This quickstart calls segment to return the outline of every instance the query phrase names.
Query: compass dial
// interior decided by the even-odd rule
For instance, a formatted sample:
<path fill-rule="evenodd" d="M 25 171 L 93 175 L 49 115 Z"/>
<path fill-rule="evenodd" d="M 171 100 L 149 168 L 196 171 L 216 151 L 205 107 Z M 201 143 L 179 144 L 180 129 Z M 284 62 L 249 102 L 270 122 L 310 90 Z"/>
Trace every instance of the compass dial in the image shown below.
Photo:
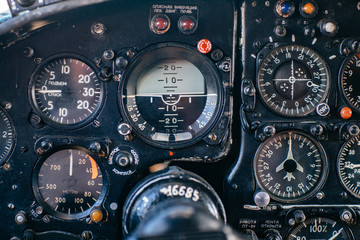
<path fill-rule="evenodd" d="M 326 157 L 321 145 L 309 136 L 296 131 L 290 131 L 288 132 L 280 133 L 266 140 L 258 149 L 255 157 L 254 164 L 255 176 L 260 187 L 265 191 L 274 199 L 283 202 L 294 202 L 306 199 L 313 195 L 322 185 L 326 177 L 327 167 Z"/>
<path fill-rule="evenodd" d="M 303 116 L 309 114 L 315 109 L 317 105 L 324 101 L 327 95 L 329 87 L 329 71 L 325 61 L 315 52 L 309 48 L 298 45 L 287 45 L 276 48 L 268 54 L 262 62 L 259 68 L 257 80 L 260 95 L 264 102 L 270 109 L 279 114 L 287 116 Z"/>

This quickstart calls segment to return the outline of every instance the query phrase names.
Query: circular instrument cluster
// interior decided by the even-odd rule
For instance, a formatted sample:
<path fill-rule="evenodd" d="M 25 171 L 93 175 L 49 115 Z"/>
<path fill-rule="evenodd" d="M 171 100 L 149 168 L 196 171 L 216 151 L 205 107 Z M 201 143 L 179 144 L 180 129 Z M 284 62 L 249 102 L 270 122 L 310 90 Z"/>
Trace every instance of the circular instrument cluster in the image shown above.
<path fill-rule="evenodd" d="M 356 53 L 351 56 L 344 61 L 339 77 L 340 79 L 340 83 L 343 95 L 344 95 L 346 100 L 350 105 L 354 109 L 359 112 L 360 110 L 360 81 L 359 83 L 360 75 L 360 53 Z"/>
<path fill-rule="evenodd" d="M 267 55 L 262 62 L 259 68 L 257 83 L 260 95 L 265 104 L 273 111 L 284 116 L 303 116 L 309 114 L 315 109 L 317 105 L 324 101 L 329 90 L 330 80 L 330 74 L 326 63 L 316 52 L 309 48 L 303 46 L 292 44 L 294 45 L 287 45 L 276 48 Z"/>
<path fill-rule="evenodd" d="M 57 217 L 64 219 L 77 219 L 89 215 L 89 211 L 95 206 L 99 206 L 103 199 L 106 191 L 106 179 L 103 175 L 102 171 L 96 161 L 87 150 L 75 146 L 74 148 L 62 149 L 39 161 L 35 167 L 35 171 L 33 175 L 33 190 L 35 195 L 39 202 L 43 204 L 45 209 Z"/>
<path fill-rule="evenodd" d="M 257 182 L 261 188 L 265 191 L 274 199 L 283 202 L 294 202 L 306 199 L 312 196 L 324 183 L 327 173 L 327 161 L 325 153 L 321 145 L 316 142 L 313 138 L 303 133 L 295 131 L 288 131 L 290 132 L 279 133 L 268 139 L 259 147 L 255 156 L 254 163 L 254 169 Z"/>
<path fill-rule="evenodd" d="M 217 117 L 221 106 L 221 91 L 219 85 L 220 79 L 213 65 L 209 60 L 198 53 L 190 49 L 183 46 L 173 45 L 175 46 L 160 46 L 150 49 L 138 57 L 130 67 L 125 77 L 125 81 L 120 91 L 120 95 L 121 103 L 128 119 L 136 132 L 146 141 L 154 145 L 166 148 L 182 147 L 193 143 L 207 132 Z"/>
<path fill-rule="evenodd" d="M 75 127 L 80 125 L 84 125 L 94 118 L 102 103 L 103 93 L 103 86 L 98 77 L 94 66 L 80 56 L 72 56 L 68 54 L 66 55 L 57 55 L 45 61 L 35 72 L 31 80 L 31 96 L 33 105 L 39 114 L 48 122 L 53 125 L 63 128 Z"/>

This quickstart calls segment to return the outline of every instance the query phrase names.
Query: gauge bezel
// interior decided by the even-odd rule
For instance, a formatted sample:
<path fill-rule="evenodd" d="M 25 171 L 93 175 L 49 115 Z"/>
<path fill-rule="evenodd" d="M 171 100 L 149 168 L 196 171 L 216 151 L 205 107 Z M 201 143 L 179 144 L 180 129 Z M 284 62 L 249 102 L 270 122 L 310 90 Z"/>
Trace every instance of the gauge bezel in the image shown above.
<path fill-rule="evenodd" d="M 87 149 L 83 147 L 76 145 L 64 145 L 62 146 L 56 147 L 53 151 L 47 152 L 40 157 L 35 164 L 34 168 L 33 168 L 31 180 L 32 180 L 32 189 L 36 200 L 37 200 L 38 204 L 42 206 L 47 214 L 49 214 L 54 217 L 65 220 L 78 220 L 89 216 L 89 215 L 94 208 L 101 207 L 105 199 L 108 189 L 108 176 L 103 165 L 101 163 L 98 157 Z M 56 211 L 47 204 L 44 201 L 39 190 L 38 176 L 40 169 L 45 161 L 53 154 L 59 151 L 68 149 L 72 149 L 81 151 L 87 154 L 93 158 L 96 162 L 99 167 L 102 174 L 103 184 L 101 192 L 96 202 L 88 209 L 83 212 L 74 214 L 68 214 Z"/>
<path fill-rule="evenodd" d="M 360 107 L 358 108 L 353 105 L 346 96 L 346 94 L 344 90 L 343 81 L 343 76 L 345 69 L 346 66 L 352 58 L 356 55 L 360 55 L 360 51 L 353 53 L 344 59 L 341 65 L 340 70 L 338 76 L 338 85 L 341 92 L 342 97 L 347 105 L 351 107 L 351 109 L 353 109 L 358 113 L 360 113 Z M 360 57 L 359 58 L 360 60 Z"/>
<path fill-rule="evenodd" d="M 315 195 L 315 193 L 319 191 L 325 184 L 329 171 L 329 167 L 328 158 L 324 149 L 321 143 L 314 138 L 308 134 L 304 132 L 296 130 L 286 130 L 278 133 L 268 138 L 259 145 L 254 156 L 252 163 L 253 174 L 255 175 L 256 184 L 257 188 L 261 189 L 265 192 L 269 194 L 270 198 L 276 201 L 284 203 L 296 203 L 304 201 L 309 199 Z M 323 171 L 322 175 L 316 183 L 316 187 L 312 190 L 304 195 L 293 199 L 284 199 L 279 197 L 275 195 L 267 189 L 263 187 L 260 183 L 261 179 L 259 179 L 257 171 L 257 165 L 255 164 L 258 160 L 260 154 L 263 147 L 267 145 L 272 139 L 277 137 L 277 136 L 285 134 L 289 135 L 289 132 L 292 132 L 294 134 L 298 134 L 307 138 L 316 146 L 320 153 L 323 158 L 323 165 L 322 167 Z"/>
<path fill-rule="evenodd" d="M 350 240 L 354 240 L 354 236 L 351 230 L 348 225 L 344 223 L 339 219 L 335 219 L 333 216 L 329 215 L 320 215 L 322 216 L 316 215 L 311 215 L 313 216 L 308 216 L 304 222 L 315 219 L 319 219 L 320 218 L 324 219 L 328 219 L 335 222 L 341 226 L 342 226 Z M 289 229 L 285 236 L 287 237 L 284 239 L 288 240 L 289 239 L 291 234 L 295 231 L 295 229 L 302 225 L 304 225 L 303 221 L 302 223 L 297 224 L 293 227 Z M 308 226 L 307 224 L 306 226 Z"/>
<path fill-rule="evenodd" d="M 12 155 L 16 146 L 17 140 L 17 136 L 15 126 L 13 121 L 9 113 L 1 106 L 0 107 L 0 111 L 2 111 L 7 119 L 8 119 L 10 126 L 13 132 L 12 142 L 10 148 L 6 154 L 6 156 L 2 159 L 0 159 L 0 166 L 2 166 Z"/>
<path fill-rule="evenodd" d="M 269 43 L 259 52 L 257 56 L 256 71 L 256 88 L 259 94 L 258 96 L 265 107 L 275 114 L 279 115 L 283 117 L 290 118 L 305 117 L 311 114 L 316 110 L 316 106 L 324 102 L 328 99 L 331 87 L 331 72 L 327 62 L 325 60 L 318 52 L 311 47 L 303 44 L 292 43 L 288 42 L 281 43 Z M 323 63 L 325 71 L 327 74 L 327 85 L 324 91 L 323 95 L 315 107 L 311 108 L 305 112 L 293 115 L 274 110 L 266 101 L 263 97 L 261 89 L 259 85 L 261 67 L 267 57 L 278 49 L 282 48 L 288 46 L 293 46 L 305 48 L 310 50 L 317 54 L 319 59 Z"/>
<path fill-rule="evenodd" d="M 350 143 L 350 141 L 354 140 L 357 138 L 359 138 L 360 141 L 360 136 L 356 136 L 351 138 L 350 139 L 343 143 L 337 157 L 336 166 L 337 170 L 337 174 L 342 187 L 343 187 L 343 189 L 356 199 L 360 200 L 360 193 L 359 195 L 355 193 L 349 189 L 348 188 L 343 181 L 341 177 L 340 166 L 340 162 L 342 153 L 345 151 L 345 147 Z"/>
<path fill-rule="evenodd" d="M 81 55 L 74 53 L 59 53 L 51 56 L 43 60 L 40 65 L 36 67 L 32 74 L 30 78 L 28 90 L 28 97 L 30 102 L 33 109 L 41 118 L 46 124 L 58 129 L 63 129 L 67 130 L 80 128 L 88 124 L 94 120 L 99 114 L 104 105 L 105 99 L 106 86 L 103 82 L 99 77 L 100 71 L 93 62 L 89 59 Z M 39 107 L 35 98 L 35 82 L 41 70 L 53 61 L 62 58 L 69 58 L 78 60 L 84 63 L 89 66 L 96 76 L 100 84 L 100 91 L 99 102 L 96 108 L 91 115 L 82 121 L 78 122 L 74 124 L 62 124 L 52 120 L 44 114 Z"/>
<path fill-rule="evenodd" d="M 214 63 L 204 55 L 197 52 L 195 48 L 182 44 L 170 42 L 168 43 L 163 43 L 154 45 L 147 48 L 138 54 L 131 62 L 125 72 L 121 82 L 118 88 L 118 103 L 120 111 L 124 113 L 125 121 L 132 126 L 133 130 L 139 138 L 150 145 L 164 149 L 177 149 L 190 146 L 198 142 L 208 134 L 218 120 L 224 108 L 225 99 L 223 99 L 224 94 L 224 90 L 221 84 L 222 83 L 222 79 Z M 217 105 L 214 110 L 214 114 L 205 127 L 206 130 L 198 131 L 202 133 L 194 138 L 180 142 L 175 142 L 171 143 L 154 141 L 145 136 L 134 125 L 124 102 L 127 97 L 127 91 L 129 84 L 129 80 L 134 70 L 138 70 L 137 66 L 141 64 L 143 57 L 151 52 L 160 51 L 169 51 L 168 56 L 185 59 L 195 65 L 203 75 L 207 92 L 210 89 L 217 93 Z M 155 56 L 155 61 L 167 58 Z M 133 82 L 133 88 L 136 89 L 136 82 Z M 178 55 L 172 55 L 175 51 Z"/>

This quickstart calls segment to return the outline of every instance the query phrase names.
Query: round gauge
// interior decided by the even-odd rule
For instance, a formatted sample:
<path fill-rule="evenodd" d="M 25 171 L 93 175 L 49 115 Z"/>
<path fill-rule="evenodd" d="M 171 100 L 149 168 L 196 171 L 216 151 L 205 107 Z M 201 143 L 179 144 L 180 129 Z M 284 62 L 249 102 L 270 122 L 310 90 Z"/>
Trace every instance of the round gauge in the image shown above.
<path fill-rule="evenodd" d="M 324 101 L 327 95 L 329 88 L 329 79 L 330 81 L 329 71 L 325 61 L 315 52 L 307 47 L 296 45 L 285 45 L 275 49 L 265 57 L 260 66 L 258 72 L 257 83 L 260 95 L 264 102 L 270 109 L 279 114 L 286 116 L 303 116 L 309 114 L 315 109 L 317 105 Z"/>
<path fill-rule="evenodd" d="M 133 128 L 144 140 L 153 145 L 165 148 L 174 148 L 189 145 L 196 141 L 207 133 L 217 117 L 221 106 L 221 92 L 219 86 L 220 79 L 216 70 L 211 62 L 205 57 L 193 50 L 183 46 L 173 45 L 161 45 L 146 51 L 137 58 L 130 67 L 125 77 L 125 81 L 120 90 L 120 94 L 121 104 L 124 109 L 129 122 L 132 124 Z"/>
<path fill-rule="evenodd" d="M 349 230 L 345 225 L 337 221 L 327 218 L 323 218 L 319 217 L 317 218 L 313 218 L 309 219 L 302 223 L 292 230 L 291 230 L 287 239 L 290 240 L 347 240 L 351 240 L 353 239 Z"/>
<path fill-rule="evenodd" d="M 35 168 L 35 172 L 33 176 L 33 190 L 39 202 L 43 204 L 46 209 L 55 216 L 64 219 L 77 219 L 88 215 L 92 207 L 99 206 L 105 195 L 105 181 L 100 168 L 92 156 L 90 156 L 87 149 L 77 148 L 64 149 L 56 152 L 49 156 L 44 161 L 40 160 Z"/>
<path fill-rule="evenodd" d="M 15 131 L 12 122 L 10 118 L 4 109 L 0 107 L 0 135 L 1 133 L 0 142 L 0 165 L 4 163 L 7 159 L 11 153 L 15 142 Z"/>
<path fill-rule="evenodd" d="M 360 149 L 360 139 L 358 135 L 345 143 L 341 149 L 338 157 L 337 164 L 337 168 L 340 179 L 343 186 L 347 191 L 360 200 L 360 161 L 359 157 Z"/>
<path fill-rule="evenodd" d="M 356 53 L 348 58 L 349 59 L 346 59 L 342 66 L 340 76 L 340 82 L 343 94 L 345 97 L 347 101 L 352 107 L 358 111 L 360 111 L 360 82 L 358 81 L 360 78 L 360 53 Z"/>
<path fill-rule="evenodd" d="M 96 74 L 95 67 L 88 63 L 85 63 L 86 60 L 78 56 L 58 55 L 46 61 L 36 70 L 31 80 L 31 97 L 35 108 L 44 119 L 51 124 L 61 127 L 74 127 L 85 124 L 92 120 L 102 103 L 103 91 L 103 86 Z"/>
<path fill-rule="evenodd" d="M 321 145 L 308 135 L 295 131 L 288 131 L 290 132 L 279 133 L 268 139 L 259 147 L 255 156 L 254 165 L 255 174 L 258 185 L 274 199 L 283 202 L 294 202 L 306 199 L 312 196 L 324 183 L 327 172 L 327 162 L 325 153 Z"/>

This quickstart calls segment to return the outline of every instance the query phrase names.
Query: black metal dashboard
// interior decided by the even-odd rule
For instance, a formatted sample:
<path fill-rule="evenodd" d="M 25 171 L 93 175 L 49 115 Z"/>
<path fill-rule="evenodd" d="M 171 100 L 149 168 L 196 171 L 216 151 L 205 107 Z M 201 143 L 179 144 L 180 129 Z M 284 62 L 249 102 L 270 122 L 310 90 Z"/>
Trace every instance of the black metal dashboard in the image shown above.
<path fill-rule="evenodd" d="M 360 2 L 356 1 L 198 1 L 107 1 L 59 12 L 41 18 L 37 17 L 20 25 L 14 22 L 13 28 L 0 36 L 0 92 L 0 129 L 2 133 L 0 143 L 0 214 L 3 218 L 1 239 L 125 239 L 130 227 L 145 216 L 133 216 L 133 209 L 147 209 L 150 195 L 140 195 L 151 181 L 163 181 L 164 172 L 157 177 L 146 178 L 157 167 L 178 166 L 193 173 L 175 183 L 167 183 L 156 189 L 159 199 L 169 198 L 190 199 L 208 206 L 215 217 L 240 232 L 254 232 L 259 239 L 359 239 L 360 197 L 359 133 L 360 97 L 358 80 L 360 76 Z M 34 9 L 42 4 L 37 1 L 31 6 L 13 7 L 20 1 L 10 1 L 14 15 L 31 8 L 8 22 L 67 1 Z M 134 199 L 143 196 L 142 201 Z"/>

